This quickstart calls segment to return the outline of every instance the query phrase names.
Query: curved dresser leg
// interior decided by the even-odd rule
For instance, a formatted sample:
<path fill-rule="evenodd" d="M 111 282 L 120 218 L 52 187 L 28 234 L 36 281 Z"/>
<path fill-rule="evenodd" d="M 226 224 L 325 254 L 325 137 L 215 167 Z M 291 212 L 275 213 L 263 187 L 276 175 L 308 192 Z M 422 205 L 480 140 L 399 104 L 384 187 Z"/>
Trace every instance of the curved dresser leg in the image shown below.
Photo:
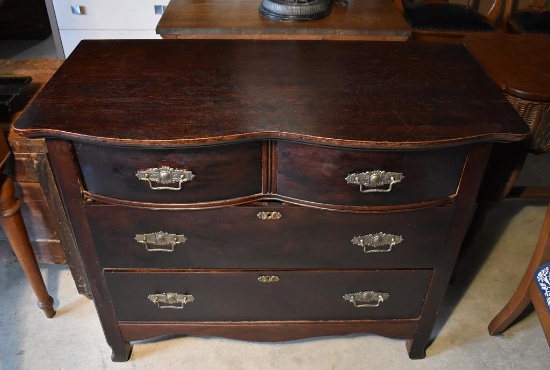
<path fill-rule="evenodd" d="M 7 176 L 4 180 L 0 190 L 0 206 L 2 214 L 2 226 L 12 248 L 38 299 L 38 307 L 42 309 L 48 318 L 55 316 L 55 311 L 53 307 L 54 300 L 48 293 L 35 257 L 20 211 L 20 202 L 15 198 L 14 191 L 14 182 Z"/>
<path fill-rule="evenodd" d="M 545 262 L 550 260 L 550 206 L 549 204 L 538 240 L 532 257 L 522 279 L 515 292 L 501 311 L 493 318 L 488 327 L 489 335 L 498 335 L 505 331 L 509 326 L 523 311 L 531 301 L 529 294 L 529 287 L 533 279 L 533 275 L 538 267 Z"/>
<path fill-rule="evenodd" d="M 122 341 L 122 342 L 114 344 L 115 343 L 110 343 L 112 350 L 111 360 L 114 362 L 127 362 L 130 357 L 132 350 L 132 345 L 130 342 L 126 341 Z"/>

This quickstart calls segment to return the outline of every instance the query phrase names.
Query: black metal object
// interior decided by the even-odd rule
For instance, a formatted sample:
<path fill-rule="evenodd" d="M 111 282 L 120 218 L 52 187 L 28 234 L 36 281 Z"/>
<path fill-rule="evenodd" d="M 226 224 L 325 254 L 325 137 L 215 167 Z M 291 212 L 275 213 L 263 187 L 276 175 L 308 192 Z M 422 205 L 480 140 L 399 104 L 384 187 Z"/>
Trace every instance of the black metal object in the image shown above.
<path fill-rule="evenodd" d="M 331 11 L 332 0 L 263 0 L 259 10 L 262 15 L 273 20 L 284 21 L 308 21 L 323 18 L 329 15 Z"/>
<path fill-rule="evenodd" d="M 8 121 L 13 113 L 21 109 L 28 100 L 28 96 L 25 92 L 25 90 L 33 79 L 30 77 L 0 77 L 0 121 Z"/>

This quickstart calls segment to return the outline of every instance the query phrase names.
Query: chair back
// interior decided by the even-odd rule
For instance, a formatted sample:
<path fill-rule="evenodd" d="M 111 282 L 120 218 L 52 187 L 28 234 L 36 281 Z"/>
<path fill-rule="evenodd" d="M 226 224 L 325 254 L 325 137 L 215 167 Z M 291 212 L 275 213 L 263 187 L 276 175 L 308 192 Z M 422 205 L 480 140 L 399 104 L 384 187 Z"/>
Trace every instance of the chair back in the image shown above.
<path fill-rule="evenodd" d="M 521 5 L 519 0 L 507 0 L 504 9 L 503 18 L 504 24 L 509 31 L 516 33 L 535 33 L 550 34 L 550 0 L 529 0 L 528 5 L 520 8 Z"/>
<path fill-rule="evenodd" d="M 496 24 L 500 17 L 504 4 L 504 0 L 492 0 L 487 14 L 483 14 L 479 12 L 480 0 L 468 0 L 468 4 L 462 4 L 446 0 L 394 0 L 395 5 L 402 11 L 406 20 L 411 26 L 413 30 L 413 39 L 421 41 L 450 42 L 462 42 L 462 39 L 466 34 L 480 32 L 492 32 L 499 31 Z"/>

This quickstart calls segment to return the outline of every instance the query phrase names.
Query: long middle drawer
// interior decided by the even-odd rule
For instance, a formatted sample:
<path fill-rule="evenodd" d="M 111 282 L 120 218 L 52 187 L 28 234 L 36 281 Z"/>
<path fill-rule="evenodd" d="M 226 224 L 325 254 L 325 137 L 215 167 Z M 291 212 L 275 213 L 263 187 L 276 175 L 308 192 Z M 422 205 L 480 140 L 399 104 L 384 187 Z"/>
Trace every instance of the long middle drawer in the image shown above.
<path fill-rule="evenodd" d="M 116 206 L 90 205 L 85 207 L 100 262 L 103 268 L 249 268 L 396 268 L 432 267 L 444 243 L 453 213 L 454 207 L 448 206 L 411 211 L 380 213 L 350 213 L 279 204 L 275 206 L 238 206 L 200 210 L 158 210 L 136 209 Z"/>

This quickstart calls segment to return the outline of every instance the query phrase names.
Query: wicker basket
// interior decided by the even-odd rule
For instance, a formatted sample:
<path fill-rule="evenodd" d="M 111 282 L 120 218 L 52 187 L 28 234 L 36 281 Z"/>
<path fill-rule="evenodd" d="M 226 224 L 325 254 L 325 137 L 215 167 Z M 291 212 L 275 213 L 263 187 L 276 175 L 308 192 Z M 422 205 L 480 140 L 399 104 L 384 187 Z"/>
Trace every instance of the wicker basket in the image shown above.
<path fill-rule="evenodd" d="M 530 128 L 532 140 L 529 150 L 537 154 L 546 153 L 550 152 L 550 102 L 539 102 L 522 99 L 505 93 L 506 97 L 526 123 Z"/>

